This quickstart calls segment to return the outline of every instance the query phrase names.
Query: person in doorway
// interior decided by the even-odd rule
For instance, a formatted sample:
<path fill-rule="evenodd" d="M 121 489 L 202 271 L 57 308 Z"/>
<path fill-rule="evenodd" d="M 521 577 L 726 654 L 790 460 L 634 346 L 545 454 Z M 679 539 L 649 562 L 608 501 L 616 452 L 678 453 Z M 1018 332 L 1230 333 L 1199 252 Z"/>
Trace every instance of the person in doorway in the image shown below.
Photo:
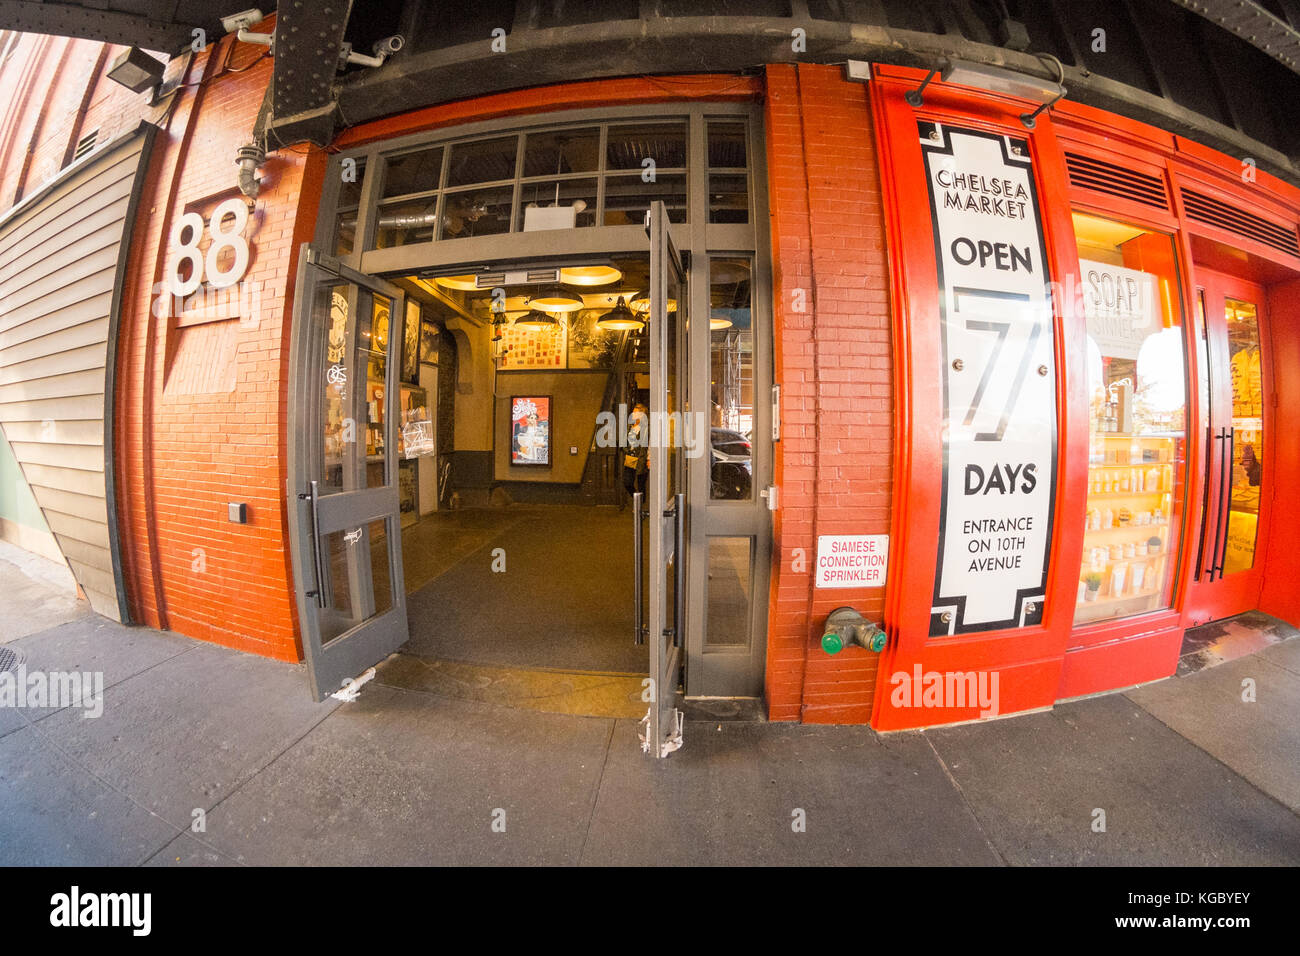
<path fill-rule="evenodd" d="M 636 492 L 645 494 L 648 470 L 648 419 L 646 406 L 638 401 L 634 407 L 628 421 L 628 430 L 625 437 L 622 475 L 624 487 L 629 497 Z"/>

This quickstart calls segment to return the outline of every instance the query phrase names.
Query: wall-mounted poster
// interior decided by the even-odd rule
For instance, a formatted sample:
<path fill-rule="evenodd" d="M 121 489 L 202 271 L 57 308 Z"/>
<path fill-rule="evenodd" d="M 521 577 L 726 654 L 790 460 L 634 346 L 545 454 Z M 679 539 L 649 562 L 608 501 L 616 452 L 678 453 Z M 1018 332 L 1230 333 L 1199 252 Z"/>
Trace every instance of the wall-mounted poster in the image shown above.
<path fill-rule="evenodd" d="M 421 320 L 421 310 L 419 304 L 408 300 L 406 304 L 406 315 L 403 327 L 402 380 L 414 384 L 418 384 L 419 346 L 419 332 Z"/>
<path fill-rule="evenodd" d="M 528 369 L 564 369 L 566 342 L 565 328 L 562 322 L 554 328 L 545 330 L 530 329 L 511 324 L 504 327 L 502 340 L 503 356 L 500 368 L 505 370 Z"/>
<path fill-rule="evenodd" d="M 551 466 L 551 396 L 513 396 L 510 403 L 511 413 L 511 465 L 522 465 Z"/>
<path fill-rule="evenodd" d="M 929 634 L 936 636 L 1036 625 L 1043 619 L 1055 493 L 1057 446 L 1053 307 L 1029 143 L 1025 139 L 921 121 L 919 131 L 928 181 L 937 265 L 943 377 L 943 418 L 939 432 L 943 458 L 940 534 Z"/>
<path fill-rule="evenodd" d="M 426 320 L 421 323 L 419 344 L 420 362 L 427 364 L 438 364 L 438 338 L 441 329 L 434 323 Z"/>

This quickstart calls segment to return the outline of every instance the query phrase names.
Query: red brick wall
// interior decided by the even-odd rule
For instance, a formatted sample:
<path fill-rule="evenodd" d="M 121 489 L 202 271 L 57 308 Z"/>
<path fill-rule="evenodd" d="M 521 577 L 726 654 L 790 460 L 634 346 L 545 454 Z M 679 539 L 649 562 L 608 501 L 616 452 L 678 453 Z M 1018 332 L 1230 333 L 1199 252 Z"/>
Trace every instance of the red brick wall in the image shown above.
<path fill-rule="evenodd" d="M 314 231 L 316 203 L 298 209 L 304 181 L 311 196 L 318 196 L 326 155 L 300 148 L 272 153 L 261 173 L 264 185 L 245 233 L 253 250 L 245 281 L 257 285 L 261 301 L 256 325 L 245 316 L 185 329 L 154 311 L 157 289 L 169 264 L 166 243 L 173 224 L 186 210 L 207 215 L 219 200 L 238 195 L 234 155 L 248 141 L 272 71 L 264 48 L 224 39 L 190 61 L 180 90 L 155 105 L 106 78 L 106 70 L 122 47 L 57 37 L 22 36 L 0 72 L 0 210 L 29 195 L 66 164 L 78 139 L 95 129 L 99 145 L 147 120 L 159 126 L 131 242 L 118 340 L 116 446 L 119 520 L 126 585 L 134 620 L 275 658 L 299 660 L 283 500 L 286 466 L 287 342 L 296 249 Z M 249 524 L 234 525 L 227 520 L 227 503 L 248 503 Z"/>
<path fill-rule="evenodd" d="M 782 386 L 782 437 L 777 449 L 777 481 L 783 496 L 776 518 L 773 585 L 769 617 L 767 696 L 771 720 L 866 723 L 870 718 L 878 655 L 853 646 L 830 658 L 819 648 L 823 622 L 833 608 L 849 604 L 877 622 L 883 620 L 885 589 L 814 589 L 816 536 L 831 534 L 888 534 L 890 526 L 892 430 L 891 338 L 886 246 L 867 84 L 846 82 L 840 67 L 779 65 L 767 68 L 766 126 L 776 313 L 776 379 Z M 801 291 L 805 311 L 797 311 Z"/>
<path fill-rule="evenodd" d="M 235 191 L 234 150 L 248 140 L 272 70 L 259 49 L 225 40 L 192 59 L 179 94 L 155 108 L 102 76 L 118 49 L 81 41 L 27 37 L 15 62 L 0 65 L 0 93 L 11 103 L 0 131 L 0 200 L 20 194 L 32 168 L 64 155 L 82 134 L 98 127 L 101 143 L 146 117 L 164 127 L 157 138 L 133 239 L 119 341 L 117 401 L 119 506 L 126 580 L 133 616 L 144 623 L 280 659 L 299 659 L 284 507 L 289 322 L 297 246 L 312 235 L 325 153 L 301 148 L 270 154 L 248 232 L 254 255 L 245 280 L 262 288 L 257 327 L 234 321 L 183 329 L 154 313 L 155 293 L 169 265 L 166 239 L 176 218 L 191 209 L 204 214 Z M 868 721 L 877 657 L 857 647 L 826 658 L 818 643 L 825 614 L 847 603 L 880 620 L 884 591 L 812 590 L 817 534 L 889 532 L 891 428 L 890 331 L 884 242 L 867 85 L 845 82 L 838 67 L 774 66 L 767 70 L 767 138 L 775 279 L 777 380 L 783 385 L 783 438 L 777 450 L 777 480 L 781 488 L 769 632 L 767 696 L 772 720 Z M 440 107 L 347 132 L 342 140 L 362 140 L 461 120 L 578 105 L 541 89 Z M 665 97 L 635 79 L 574 84 L 562 90 L 581 102 Z M 188 383 L 204 363 L 234 375 L 234 391 L 196 392 Z M 233 525 L 225 517 L 230 500 L 249 503 L 249 524 Z M 716 82 L 703 77 L 679 97 L 717 96 Z M 743 98 L 757 89 L 730 91 Z"/>
<path fill-rule="evenodd" d="M 250 315 L 179 329 L 176 317 L 155 315 L 155 294 L 171 264 L 166 242 L 174 223 L 188 210 L 207 218 L 218 201 L 237 195 L 235 151 L 249 140 L 272 71 L 263 49 L 225 39 L 192 62 L 187 87 L 158 140 L 133 242 L 119 346 L 118 412 L 119 502 L 128 589 L 138 621 L 284 661 L 300 659 L 283 503 L 286 475 L 287 349 L 297 245 L 314 229 L 314 202 L 298 217 L 300 191 L 311 167 L 317 194 L 324 153 L 303 149 L 272 152 L 261 172 L 263 184 L 245 232 L 252 251 L 245 281 L 259 292 L 256 323 Z M 227 505 L 234 501 L 248 504 L 248 524 L 230 523 Z"/>

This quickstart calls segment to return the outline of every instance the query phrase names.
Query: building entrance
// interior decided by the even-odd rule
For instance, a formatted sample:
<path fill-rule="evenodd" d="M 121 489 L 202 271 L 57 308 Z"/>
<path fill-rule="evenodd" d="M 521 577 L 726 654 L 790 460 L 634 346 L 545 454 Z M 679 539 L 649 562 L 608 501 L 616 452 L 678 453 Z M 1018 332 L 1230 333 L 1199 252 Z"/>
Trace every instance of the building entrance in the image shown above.
<path fill-rule="evenodd" d="M 1249 281 L 1203 269 L 1197 269 L 1196 306 L 1202 326 L 1202 405 L 1207 409 L 1204 455 L 1206 478 L 1197 554 L 1196 577 L 1189 591 L 1188 620 L 1195 625 L 1259 607 L 1267 542 L 1272 476 L 1272 388 L 1265 289 Z"/>
<path fill-rule="evenodd" d="M 292 514 L 297 590 L 313 692 L 318 700 L 407 641 L 413 652 L 552 667 L 559 657 L 582 669 L 631 667 L 649 675 L 646 750 L 662 757 L 680 745 L 681 715 L 675 706 L 686 648 L 688 472 L 712 466 L 709 416 L 687 401 L 687 271 L 670 238 L 667 208 L 656 200 L 644 219 L 649 255 L 617 257 L 596 264 L 513 264 L 450 276 L 370 278 L 313 249 L 305 250 L 295 326 L 290 484 L 300 505 Z M 458 383 L 450 415 L 431 401 L 420 375 L 443 335 L 456 335 L 454 374 Z M 410 628 L 405 561 L 430 580 L 419 590 L 421 611 Z M 420 521 L 421 465 L 434 470 L 432 514 Z M 610 495 L 632 498 L 626 521 L 591 509 Z M 437 422 L 450 418 L 451 468 L 439 467 Z M 462 442 L 478 459 L 459 490 L 454 463 Z M 735 471 L 741 456 L 731 453 L 724 464 Z M 486 514 L 463 518 L 476 506 Z"/>

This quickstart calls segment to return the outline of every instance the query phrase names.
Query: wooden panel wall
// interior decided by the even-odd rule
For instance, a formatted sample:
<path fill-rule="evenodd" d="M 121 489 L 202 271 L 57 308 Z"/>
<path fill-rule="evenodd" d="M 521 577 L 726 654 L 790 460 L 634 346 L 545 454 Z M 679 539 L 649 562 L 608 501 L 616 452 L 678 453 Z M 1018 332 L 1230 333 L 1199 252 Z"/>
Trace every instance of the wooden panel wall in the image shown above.
<path fill-rule="evenodd" d="M 105 391 L 115 285 L 147 137 L 137 132 L 83 159 L 60 180 L 0 222 L 0 425 L 63 555 L 96 612 L 116 620 L 123 619 L 110 538 L 105 476 Z"/>

